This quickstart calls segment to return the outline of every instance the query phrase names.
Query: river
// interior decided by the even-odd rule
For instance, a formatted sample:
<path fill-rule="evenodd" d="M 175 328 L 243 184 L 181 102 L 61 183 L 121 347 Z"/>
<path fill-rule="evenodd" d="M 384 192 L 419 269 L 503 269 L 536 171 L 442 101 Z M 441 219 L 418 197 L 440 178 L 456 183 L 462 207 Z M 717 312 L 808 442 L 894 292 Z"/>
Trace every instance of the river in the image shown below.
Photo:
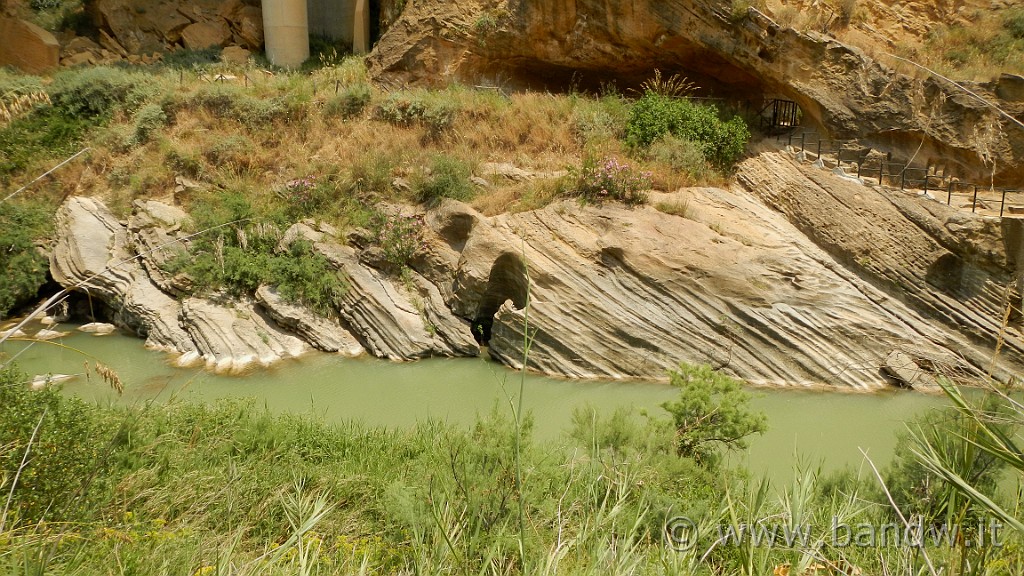
<path fill-rule="evenodd" d="M 251 397 L 274 412 L 314 413 L 329 422 L 357 419 L 371 426 L 404 427 L 426 419 L 442 419 L 465 426 L 496 405 L 508 410 L 508 399 L 519 392 L 520 374 L 485 359 L 432 359 L 402 364 L 370 358 L 350 359 L 319 353 L 240 376 L 218 376 L 197 368 L 187 369 L 169 366 L 167 355 L 145 349 L 141 340 L 121 333 L 100 337 L 74 332 L 57 342 L 27 344 L 9 341 L 3 351 L 10 356 L 19 352 L 17 363 L 28 374 L 81 374 L 86 359 L 97 359 L 116 370 L 126 386 L 121 398 L 98 378 L 77 377 L 63 384 L 65 391 L 92 401 L 131 403 L 177 399 L 205 402 L 227 397 Z M 753 441 L 749 450 L 734 457 L 733 462 L 747 466 L 755 474 L 765 473 L 776 482 L 789 482 L 795 459 L 831 471 L 845 466 L 862 467 L 861 447 L 879 464 L 890 460 L 898 433 L 910 418 L 944 404 L 944 398 L 900 390 L 872 394 L 774 389 L 753 389 L 753 407 L 767 413 L 769 431 Z M 646 411 L 652 415 L 665 415 L 659 404 L 674 397 L 677 390 L 664 383 L 572 381 L 527 375 L 523 406 L 534 416 L 536 438 L 553 439 L 568 427 L 574 408 L 590 405 L 607 414 L 621 406 Z"/>

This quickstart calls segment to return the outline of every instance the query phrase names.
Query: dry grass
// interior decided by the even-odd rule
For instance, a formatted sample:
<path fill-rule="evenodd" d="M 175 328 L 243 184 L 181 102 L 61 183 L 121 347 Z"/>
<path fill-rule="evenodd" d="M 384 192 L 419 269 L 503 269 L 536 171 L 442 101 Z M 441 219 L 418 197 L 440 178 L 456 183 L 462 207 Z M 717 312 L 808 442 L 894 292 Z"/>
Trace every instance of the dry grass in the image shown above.
<path fill-rule="evenodd" d="M 195 193 L 191 190 L 175 192 L 178 178 L 189 179 L 206 191 L 240 191 L 262 203 L 290 180 L 313 175 L 326 177 L 338 185 L 339 202 L 366 206 L 381 202 L 415 202 L 416 196 L 404 183 L 413 184 L 429 173 L 433 159 L 443 155 L 470 167 L 485 162 L 509 163 L 532 172 L 553 173 L 579 164 L 583 157 L 631 157 L 623 142 L 630 101 L 614 93 L 599 97 L 529 92 L 506 95 L 494 90 L 479 90 L 456 85 L 439 92 L 412 90 L 387 93 L 370 85 L 360 59 L 349 59 L 309 74 L 269 74 L 252 66 L 213 65 L 190 71 L 154 69 L 155 92 L 145 103 L 158 106 L 167 117 L 144 140 L 133 138 L 137 121 L 134 110 L 119 111 L 108 124 L 89 135 L 90 153 L 46 184 L 56 198 L 74 194 L 103 197 L 119 214 L 128 212 L 134 199 L 152 197 L 189 206 Z M 486 214 L 529 210 L 547 205 L 565 189 L 562 179 L 550 178 L 520 183 L 500 179 L 477 194 L 473 204 Z M 628 163 L 655 174 L 656 188 L 674 190 L 683 186 L 706 183 L 657 160 L 633 159 Z M 327 107 L 349 88 L 369 91 L 370 101 L 343 115 Z M 413 108 L 409 119 L 380 114 L 381 106 L 398 98 Z M 38 161 L 40 171 L 51 166 L 51 158 Z M 340 209 L 337 224 L 352 220 Z M 217 81 L 218 74 L 235 80 Z"/>

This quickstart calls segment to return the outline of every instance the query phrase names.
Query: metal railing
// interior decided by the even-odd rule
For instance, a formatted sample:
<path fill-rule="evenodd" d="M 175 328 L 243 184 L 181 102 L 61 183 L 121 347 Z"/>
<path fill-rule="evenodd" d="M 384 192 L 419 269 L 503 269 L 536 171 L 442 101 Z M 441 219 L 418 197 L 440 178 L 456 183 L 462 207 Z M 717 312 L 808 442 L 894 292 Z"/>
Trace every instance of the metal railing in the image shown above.
<path fill-rule="evenodd" d="M 1009 209 L 1015 213 L 1018 206 L 1024 214 L 1024 189 L 995 187 L 957 180 L 945 174 L 936 174 L 934 166 L 913 166 L 908 163 L 892 161 L 888 156 L 885 160 L 867 158 L 869 150 L 854 141 L 827 139 L 814 131 L 791 132 L 775 136 L 780 144 L 785 137 L 787 146 L 796 149 L 806 157 L 810 154 L 823 161 L 829 159 L 842 168 L 844 164 L 855 169 L 858 178 L 872 178 L 881 186 L 898 187 L 902 190 L 912 189 L 921 190 L 926 194 L 934 192 L 941 195 L 935 199 L 940 200 L 943 192 L 947 205 L 951 206 L 955 195 L 965 195 L 969 198 L 971 211 L 975 214 L 979 208 L 994 211 L 993 205 L 999 203 L 999 216 L 1003 217 L 1008 208 L 1007 199 L 1017 202 Z"/>

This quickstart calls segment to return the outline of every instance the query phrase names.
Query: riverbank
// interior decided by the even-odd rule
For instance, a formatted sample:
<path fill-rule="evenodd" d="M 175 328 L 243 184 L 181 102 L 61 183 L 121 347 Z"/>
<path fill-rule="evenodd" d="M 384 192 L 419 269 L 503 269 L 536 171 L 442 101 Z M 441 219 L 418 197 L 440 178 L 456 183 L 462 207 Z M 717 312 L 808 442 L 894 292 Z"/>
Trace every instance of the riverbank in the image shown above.
<path fill-rule="evenodd" d="M 0 454 L 12 471 L 29 441 L 33 446 L 31 464 L 16 481 L 13 504 L 0 531 L 7 554 L 0 554 L 0 567 L 19 569 L 32 565 L 54 573 L 101 572 L 113 565 L 156 574 L 415 573 L 476 572 L 499 563 L 504 573 L 623 574 L 759 574 L 784 565 L 800 572 L 821 561 L 873 573 L 881 565 L 917 566 L 922 561 L 897 546 L 836 546 L 831 539 L 832 523 L 881 527 L 894 521 L 870 475 L 825 474 L 798 464 L 788 480 L 769 484 L 728 465 L 706 468 L 675 454 L 672 431 L 661 416 L 648 421 L 628 411 L 585 412 L 554 439 L 541 439 L 534 430 L 537 415 L 526 415 L 520 430 L 507 402 L 475 415 L 469 427 L 430 421 L 392 428 L 323 421 L 334 412 L 312 397 L 312 415 L 272 414 L 257 401 L 223 399 L 206 405 L 185 401 L 102 406 L 59 395 L 54 390 L 30 391 L 5 371 L 0 408 L 13 433 Z M 718 528 L 787 517 L 795 508 L 806 511 L 793 522 L 808 529 L 808 540 L 789 547 L 715 541 Z M 959 567 L 964 560 L 993 564 L 1009 561 L 1002 549 L 967 548 L 953 540 L 928 546 L 927 553 L 938 566 Z M 384 413 L 397 399 L 378 387 L 375 401 Z M 696 536 L 669 528 L 693 520 Z M 539 387 L 532 381 L 525 386 L 526 399 L 538 395 Z M 90 388 L 109 386 L 94 375 Z M 134 383 L 125 379 L 125 396 L 129 398 Z M 193 381 L 197 389 L 218 384 Z M 831 396 L 839 400 L 876 396 Z"/>
<path fill-rule="evenodd" d="M 19 354 L 24 342 L 7 343 L 4 348 L 29 375 L 80 373 L 85 359 L 98 358 L 117 372 L 126 384 L 121 396 L 97 380 L 80 376 L 61 384 L 68 394 L 103 405 L 137 406 L 152 401 L 214 403 L 226 399 L 250 399 L 258 406 L 266 406 L 272 413 L 313 416 L 331 425 L 355 422 L 365 426 L 405 431 L 435 419 L 466 430 L 495 407 L 507 409 L 509 398 L 517 393 L 520 374 L 486 358 L 428 359 L 413 363 L 396 363 L 364 357 L 350 358 L 318 353 L 242 376 L 217 375 L 200 368 L 176 368 L 159 352 L 144 349 L 140 341 L 124 333 L 98 337 L 77 332 L 71 324 L 56 327 L 72 333 L 65 339 L 49 343 L 37 343 Z M 887 463 L 894 452 L 897 435 L 911 419 L 946 404 L 943 397 L 898 390 L 872 394 L 837 394 L 833 392 L 751 388 L 753 407 L 768 416 L 768 432 L 752 440 L 751 449 L 733 460 L 758 475 L 765 474 L 780 485 L 792 480 L 792 466 L 797 458 L 829 471 L 860 467 L 864 461 L 859 449 L 864 448 L 878 463 Z M 574 381 L 529 374 L 523 406 L 534 418 L 533 435 L 540 441 L 557 441 L 572 425 L 574 411 L 591 407 L 605 414 L 620 410 L 657 417 L 667 416 L 660 404 L 674 398 L 678 391 L 663 383 L 649 382 Z"/>

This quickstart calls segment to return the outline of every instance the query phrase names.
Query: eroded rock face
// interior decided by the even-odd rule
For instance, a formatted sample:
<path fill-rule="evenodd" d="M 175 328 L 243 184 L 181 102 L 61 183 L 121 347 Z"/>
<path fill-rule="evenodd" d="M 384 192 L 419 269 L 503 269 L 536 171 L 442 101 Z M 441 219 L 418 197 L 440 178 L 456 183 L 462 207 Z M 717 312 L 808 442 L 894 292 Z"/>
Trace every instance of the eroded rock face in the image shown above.
<path fill-rule="evenodd" d="M 57 212 L 55 229 L 56 241 L 51 254 L 50 269 L 54 280 L 63 286 L 83 292 L 108 303 L 115 312 L 115 322 L 145 337 L 147 346 L 186 354 L 196 352 L 196 347 L 191 337 L 179 324 L 180 303 L 156 286 L 130 250 L 128 231 L 100 201 L 89 198 L 76 197 L 68 200 Z"/>
<path fill-rule="evenodd" d="M 511 366 L 523 365 L 524 327 L 531 337 L 527 367 L 549 374 L 582 378 L 664 378 L 679 362 L 706 363 L 757 384 L 876 390 L 894 383 L 934 391 L 937 375 L 976 377 L 988 371 L 997 337 L 1003 347 L 993 373 L 1004 380 L 1024 371 L 1024 346 L 1019 315 L 1002 326 L 1007 297 L 1019 300 L 1020 255 L 1013 225 L 959 211 L 917 195 L 864 186 L 820 169 L 798 164 L 786 152 L 769 152 L 743 162 L 733 189 L 693 188 L 670 194 L 652 193 L 652 205 L 633 209 L 619 205 L 583 206 L 567 200 L 533 212 L 484 217 L 464 204 L 448 200 L 427 214 L 428 249 L 413 262 L 414 271 L 401 277 L 387 272 L 371 246 L 348 246 L 329 227 L 300 222 L 287 230 L 281 246 L 303 237 L 344 276 L 350 286 L 332 321 L 283 301 L 270 286 L 259 289 L 256 303 L 189 297 L 182 304 L 160 289 L 172 290 L 173 280 L 157 278 L 156 252 L 147 252 L 144 266 L 127 259 L 128 238 L 139 249 L 173 239 L 183 215 L 156 202 L 138 202 L 126 229 L 97 200 L 71 198 L 58 213 L 58 241 L 53 251 L 53 276 L 65 286 L 81 284 L 117 311 L 116 323 L 149 335 L 149 343 L 177 350 L 185 360 L 205 361 L 212 369 L 238 371 L 302 354 L 308 342 L 322 350 L 369 354 L 398 360 L 479 354 L 475 337 L 489 345 L 490 355 Z M 675 203 L 688 208 L 665 214 L 652 206 Z"/>
<path fill-rule="evenodd" d="M 947 163 L 962 177 L 977 178 L 997 159 L 997 179 L 1012 181 L 1024 177 L 1024 129 L 1002 129 L 995 113 L 985 104 L 941 80 L 913 80 L 828 36 L 785 28 L 755 9 L 740 17 L 732 15 L 731 3 L 708 0 L 643 0 L 610 3 L 600 0 L 508 0 L 496 3 L 477 0 L 455 3 L 416 2 L 409 5 L 396 25 L 383 36 L 369 59 L 371 74 L 386 84 L 431 83 L 443 84 L 455 80 L 516 88 L 565 89 L 571 80 L 596 87 L 603 81 L 635 86 L 652 75 L 653 69 L 682 73 L 710 92 L 758 110 L 764 97 L 784 97 L 798 102 L 812 126 L 822 128 L 834 138 L 859 138 L 893 150 L 898 156 Z M 999 96 L 981 85 L 973 89 L 994 99 Z"/>
<path fill-rule="evenodd" d="M 265 316 L 251 301 L 225 301 L 217 302 L 200 298 L 188 298 L 181 304 L 181 322 L 195 342 L 198 353 L 209 368 L 221 373 L 241 373 L 252 367 L 268 366 L 284 359 L 297 357 L 306 352 L 307 346 L 301 339 L 283 330 Z"/>
<path fill-rule="evenodd" d="M 287 302 L 273 287 L 261 286 L 256 293 L 257 300 L 266 313 L 279 325 L 299 335 L 317 349 L 326 352 L 336 352 L 349 357 L 355 357 L 364 353 L 364 349 L 357 339 L 335 319 L 324 318 L 303 306 Z"/>
<path fill-rule="evenodd" d="M 348 280 L 348 289 L 339 310 L 339 317 L 362 341 L 367 350 L 377 356 L 398 360 L 408 360 L 433 356 L 476 356 L 480 349 L 470 334 L 469 323 L 454 316 L 445 304 L 437 288 L 417 273 L 410 274 L 409 286 L 396 277 L 361 264 L 357 251 L 304 224 L 296 224 L 285 237 L 301 236 L 309 240 L 316 251 L 324 255 Z"/>
<path fill-rule="evenodd" d="M 97 0 L 90 5 L 94 21 L 101 35 L 105 34 L 124 51 L 123 56 L 148 54 L 152 52 L 161 52 L 178 47 L 201 49 L 213 46 L 225 46 L 232 43 L 250 49 L 261 48 L 263 40 L 262 18 L 258 0 L 201 0 L 185 3 L 174 0 Z"/>

